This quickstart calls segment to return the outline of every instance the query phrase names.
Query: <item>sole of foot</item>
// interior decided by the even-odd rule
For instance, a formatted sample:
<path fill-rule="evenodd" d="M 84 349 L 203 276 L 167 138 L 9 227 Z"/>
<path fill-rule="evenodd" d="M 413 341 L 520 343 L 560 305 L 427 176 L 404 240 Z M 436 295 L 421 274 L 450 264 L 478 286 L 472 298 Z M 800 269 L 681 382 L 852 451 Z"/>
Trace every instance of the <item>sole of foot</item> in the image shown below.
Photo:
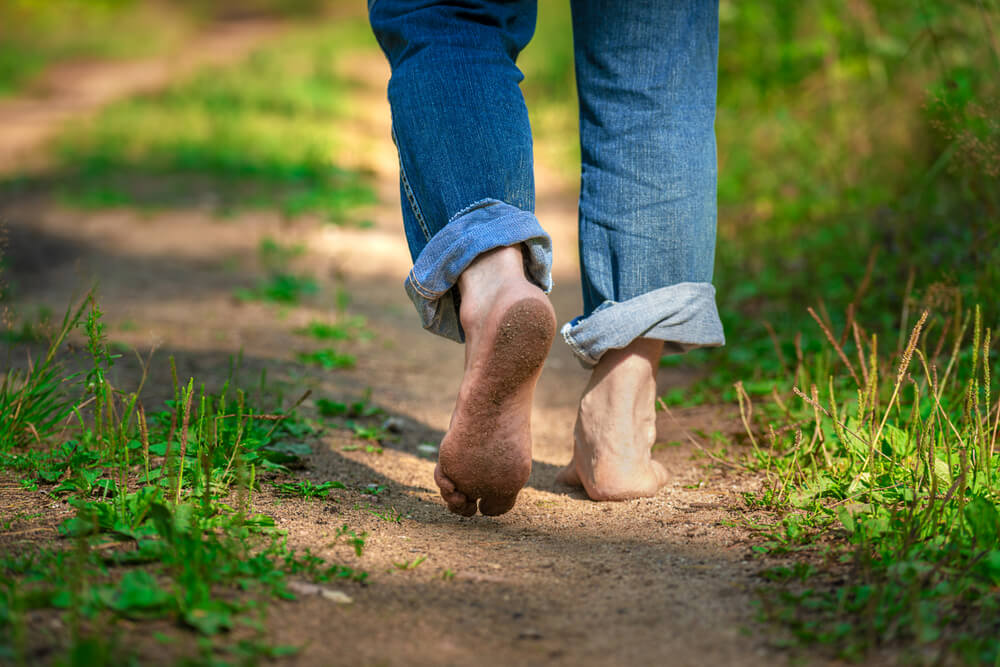
<path fill-rule="evenodd" d="M 441 444 L 435 478 L 450 511 L 463 516 L 473 516 L 478 509 L 483 515 L 495 516 L 507 512 L 514 506 L 519 492 L 527 482 L 531 471 L 531 441 L 530 426 L 531 406 L 535 385 L 554 338 L 556 322 L 552 306 L 539 289 L 532 287 L 526 294 L 513 295 L 494 305 L 486 315 L 475 340 L 469 339 L 465 374 L 448 431 Z"/>

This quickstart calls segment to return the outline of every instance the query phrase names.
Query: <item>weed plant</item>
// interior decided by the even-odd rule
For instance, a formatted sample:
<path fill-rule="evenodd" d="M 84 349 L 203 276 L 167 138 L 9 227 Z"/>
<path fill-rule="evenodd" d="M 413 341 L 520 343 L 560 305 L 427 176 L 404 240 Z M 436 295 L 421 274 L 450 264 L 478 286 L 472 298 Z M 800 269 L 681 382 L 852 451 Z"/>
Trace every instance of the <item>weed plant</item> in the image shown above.
<path fill-rule="evenodd" d="M 760 492 L 746 495 L 749 508 L 774 511 L 780 520 L 769 526 L 757 526 L 767 540 L 757 551 L 790 554 L 806 549 L 814 557 L 767 571 L 767 577 L 786 584 L 764 594 L 763 616 L 785 626 L 797 642 L 829 644 L 841 657 L 858 658 L 879 647 L 902 648 L 912 661 L 938 664 L 960 660 L 975 664 L 995 664 L 1000 658 L 1000 488 L 1000 406 L 994 386 L 999 367 L 990 356 L 995 345 L 991 329 L 983 326 L 980 309 L 964 316 L 957 308 L 950 317 L 922 315 L 900 349 L 866 332 L 855 322 L 839 337 L 814 313 L 831 350 L 800 363 L 794 372 L 794 387 L 783 400 L 777 391 L 761 416 L 741 387 L 736 387 L 752 450 L 746 464 L 768 480 Z"/>
<path fill-rule="evenodd" d="M 335 348 L 329 347 L 313 351 L 300 353 L 298 355 L 299 361 L 306 364 L 316 365 L 327 370 L 353 368 L 356 362 L 356 358 L 352 355 L 338 352 Z"/>
<path fill-rule="evenodd" d="M 261 301 L 283 305 L 295 305 L 301 302 L 303 298 L 314 295 L 319 293 L 319 286 L 315 279 L 309 276 L 289 273 L 275 273 L 266 278 L 259 280 L 254 288 L 238 288 L 234 294 L 238 301 Z"/>
<path fill-rule="evenodd" d="M 299 481 L 293 481 L 275 482 L 274 485 L 278 494 L 287 497 L 297 497 L 309 499 L 324 499 L 328 497 L 333 489 L 342 489 L 346 488 L 342 482 L 328 481 L 315 484 L 309 480 L 301 480 Z"/>
<path fill-rule="evenodd" d="M 234 294 L 237 300 L 245 302 L 252 301 L 263 301 L 287 306 L 298 304 L 303 298 L 317 294 L 320 290 L 319 285 L 312 276 L 294 272 L 291 267 L 292 261 L 306 253 L 304 244 L 284 245 L 266 236 L 259 244 L 257 253 L 260 266 L 267 274 L 266 278 L 261 278 L 253 288 L 238 288 Z"/>
<path fill-rule="evenodd" d="M 362 316 L 341 317 L 335 323 L 329 323 L 318 320 L 313 320 L 305 327 L 299 329 L 294 333 L 322 341 L 349 341 L 358 340 L 367 341 L 376 337 L 373 331 L 367 327 L 367 320 Z"/>
<path fill-rule="evenodd" d="M 73 665 L 97 655 L 128 655 L 115 628 L 124 620 L 168 619 L 203 636 L 203 658 L 264 657 L 289 650 L 268 645 L 262 627 L 269 597 L 294 597 L 286 586 L 287 576 L 364 581 L 365 573 L 292 551 L 270 517 L 253 512 L 253 497 L 262 474 L 287 472 L 310 448 L 285 438 L 303 435 L 292 410 L 264 412 L 255 404 L 266 397 L 237 389 L 236 370 L 219 392 L 211 393 L 191 380 L 181 383 L 173 371 L 173 397 L 162 411 L 146 413 L 138 391 L 126 393 L 111 386 L 107 372 L 115 361 L 106 341 L 100 310 L 92 294 L 68 314 L 43 359 L 24 374 L 9 371 L 3 387 L 4 437 L 0 444 L 0 466 L 48 494 L 65 500 L 75 513 L 58 527 L 68 547 L 56 544 L 21 548 L 0 559 L 0 658 L 25 661 L 30 637 L 40 642 L 40 634 L 27 628 L 27 613 L 47 608 L 63 614 L 68 632 L 45 638 Z M 57 389 L 66 373 L 56 360 L 61 345 L 77 323 L 85 332 L 90 369 L 82 375 L 83 399 Z M 340 484 L 328 482 L 299 489 L 305 495 L 324 497 Z M 65 416 L 73 417 L 74 429 L 64 432 Z"/>
<path fill-rule="evenodd" d="M 93 299 L 89 296 L 74 309 L 67 310 L 60 327 L 53 337 L 44 353 L 34 359 L 29 355 L 28 369 L 24 371 L 10 367 L 0 380 L 0 454 L 8 452 L 12 447 L 25 445 L 32 441 L 40 442 L 44 434 L 48 434 L 63 424 L 72 411 L 72 405 L 67 399 L 68 388 L 76 378 L 67 374 L 57 358 L 57 354 L 68 336 L 79 324 L 85 307 Z"/>
<path fill-rule="evenodd" d="M 316 401 L 317 408 L 322 416 L 327 417 L 368 418 L 380 416 L 385 414 L 384 410 L 374 403 L 371 398 L 372 392 L 371 388 L 367 388 L 360 400 L 347 403 L 321 398 Z"/>

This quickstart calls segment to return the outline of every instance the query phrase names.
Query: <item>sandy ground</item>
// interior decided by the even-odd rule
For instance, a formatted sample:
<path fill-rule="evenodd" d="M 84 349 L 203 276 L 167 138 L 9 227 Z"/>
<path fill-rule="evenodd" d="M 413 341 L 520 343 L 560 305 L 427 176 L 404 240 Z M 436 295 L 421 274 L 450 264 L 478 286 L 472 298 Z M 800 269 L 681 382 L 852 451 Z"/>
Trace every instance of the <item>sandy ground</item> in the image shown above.
<path fill-rule="evenodd" d="M 730 525 L 744 514 L 740 494 L 758 481 L 715 466 L 686 437 L 691 431 L 738 433 L 740 420 L 729 405 L 662 413 L 655 456 L 673 474 L 670 484 L 655 498 L 603 505 L 555 482 L 556 471 L 570 459 L 575 404 L 588 377 L 558 340 L 542 373 L 533 416 L 534 471 L 514 510 L 502 517 L 465 519 L 447 513 L 432 480 L 433 461 L 417 448 L 422 443 L 437 443 L 445 430 L 462 371 L 462 347 L 422 331 L 400 284 L 409 266 L 398 208 L 396 165 L 384 95 L 387 67 L 373 54 L 346 59 L 339 65 L 357 81 L 354 118 L 337 160 L 375 173 L 380 203 L 372 208 L 373 230 L 334 228 L 312 220 L 284 221 L 276 214 L 258 213 L 222 220 L 197 210 L 79 212 L 42 199 L 0 202 L 0 213 L 10 232 L 11 271 L 21 304 L 47 304 L 59 313 L 72 294 L 97 280 L 112 340 L 156 351 L 145 401 L 152 404 L 167 391 L 167 356 L 176 356 L 179 373 L 217 384 L 225 375 L 230 357 L 243 349 L 246 378 L 264 369 L 293 396 L 311 388 L 314 398 L 354 399 L 370 388 L 373 401 L 394 417 L 398 433 L 381 454 L 365 452 L 347 431 L 331 429 L 311 442 L 315 451 L 299 475 L 316 481 L 339 480 L 348 486 L 325 501 L 278 499 L 265 490 L 256 500 L 256 509 L 274 516 L 292 544 L 370 572 L 369 585 L 336 585 L 354 601 L 341 605 L 317 595 L 273 605 L 268 622 L 276 642 L 304 646 L 288 663 L 303 665 L 762 665 L 785 661 L 785 654 L 768 646 L 766 629 L 754 624 L 753 602 L 763 564 L 751 557 L 749 534 Z M 309 250 L 298 266 L 323 278 L 323 294 L 306 304 L 286 309 L 234 300 L 233 289 L 253 284 L 260 271 L 254 254 L 264 236 L 305 243 Z M 575 190 L 542 164 L 538 170 L 538 215 L 554 237 L 556 262 L 553 301 L 561 323 L 579 313 L 580 299 L 575 252 Z M 311 319 L 331 317 L 335 288 L 347 289 L 353 299 L 348 312 L 366 317 L 375 339 L 342 346 L 359 358 L 356 369 L 323 373 L 296 363 L 294 354 L 315 345 L 291 332 Z M 25 136 L 9 129 L 20 101 L 0 106 L 0 157 L 25 150 L 66 117 L 55 111 Z M 369 534 L 361 557 L 334 533 L 344 524 Z M 124 358 L 115 368 L 115 380 L 125 388 L 136 379 L 136 364 Z M 690 374 L 664 370 L 658 379 L 663 389 L 690 382 Z M 372 482 L 387 487 L 377 498 L 356 490 Z M 91 110 L 108 99 L 95 93 L 84 106 Z M 388 511 L 399 523 L 374 516 Z"/>

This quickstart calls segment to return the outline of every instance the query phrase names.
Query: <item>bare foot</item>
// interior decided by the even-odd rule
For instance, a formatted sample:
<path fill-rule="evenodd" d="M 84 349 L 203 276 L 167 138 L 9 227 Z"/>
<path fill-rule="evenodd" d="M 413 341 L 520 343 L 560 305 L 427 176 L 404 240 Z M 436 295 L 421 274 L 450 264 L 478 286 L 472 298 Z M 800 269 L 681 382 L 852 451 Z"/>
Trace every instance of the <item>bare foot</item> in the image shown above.
<path fill-rule="evenodd" d="M 450 511 L 466 516 L 474 515 L 478 509 L 485 515 L 501 515 L 512 508 L 531 471 L 530 415 L 534 388 L 555 334 L 555 315 L 549 300 L 540 289 L 525 278 L 520 246 L 513 246 L 482 254 L 463 272 L 458 283 L 461 296 L 460 317 L 466 336 L 465 372 L 449 428 L 441 444 L 435 478 Z"/>
<path fill-rule="evenodd" d="M 607 351 L 595 368 L 581 399 L 574 434 L 574 455 L 568 466 L 559 473 L 556 481 L 575 486 L 582 486 L 592 500 L 621 500 L 655 495 L 668 479 L 664 466 L 651 459 L 651 448 L 655 440 L 655 406 L 656 390 L 655 375 L 663 345 L 662 341 L 639 338 L 626 348 Z"/>

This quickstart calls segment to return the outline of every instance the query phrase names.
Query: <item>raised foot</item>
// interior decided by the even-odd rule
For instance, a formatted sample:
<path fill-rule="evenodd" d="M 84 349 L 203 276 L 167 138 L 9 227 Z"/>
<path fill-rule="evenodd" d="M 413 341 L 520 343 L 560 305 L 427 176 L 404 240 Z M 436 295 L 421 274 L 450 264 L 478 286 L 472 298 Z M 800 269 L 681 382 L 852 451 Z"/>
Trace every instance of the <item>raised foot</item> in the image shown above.
<path fill-rule="evenodd" d="M 583 488 L 591 499 L 599 501 L 615 501 L 656 495 L 669 479 L 663 465 L 651 459 L 651 448 L 655 440 L 655 375 L 663 342 L 649 339 L 638 339 L 626 348 L 607 352 L 595 369 L 581 399 L 574 434 L 574 451 L 572 460 L 557 476 L 558 482 Z"/>
<path fill-rule="evenodd" d="M 488 309 L 476 308 L 474 325 L 470 327 L 463 321 L 467 335 L 466 370 L 448 431 L 441 444 L 435 478 L 450 511 L 465 516 L 473 516 L 478 509 L 484 515 L 501 515 L 513 507 L 520 489 L 527 483 L 531 469 L 530 413 L 534 388 L 555 334 L 555 317 L 551 304 L 537 287 L 520 281 L 511 288 L 501 290 Z"/>

